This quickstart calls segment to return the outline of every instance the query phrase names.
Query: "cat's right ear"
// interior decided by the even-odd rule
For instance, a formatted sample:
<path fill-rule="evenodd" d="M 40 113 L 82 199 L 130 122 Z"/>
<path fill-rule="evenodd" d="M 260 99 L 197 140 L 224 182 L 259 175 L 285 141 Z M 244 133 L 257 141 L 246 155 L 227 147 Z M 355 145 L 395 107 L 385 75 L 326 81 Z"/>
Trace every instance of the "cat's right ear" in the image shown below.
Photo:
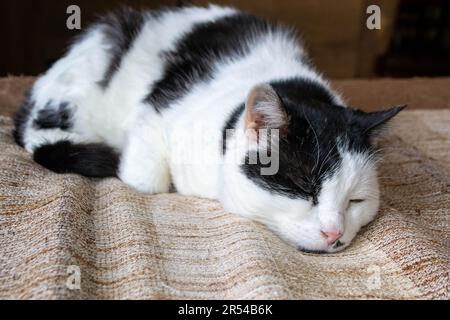
<path fill-rule="evenodd" d="M 260 129 L 279 129 L 281 133 L 286 130 L 289 122 L 289 119 L 282 102 L 280 98 L 272 86 L 268 84 L 262 84 L 254 87 L 250 92 L 246 101 L 245 116 L 245 129 L 249 132 L 257 133 Z"/>
<path fill-rule="evenodd" d="M 406 108 L 406 105 L 401 105 L 399 106 L 392 107 L 385 110 L 376 112 L 364 113 L 362 117 L 360 116 L 359 120 L 358 120 L 361 127 L 364 133 L 369 135 L 375 137 L 380 134 L 387 123 L 395 116 L 401 111 Z"/>

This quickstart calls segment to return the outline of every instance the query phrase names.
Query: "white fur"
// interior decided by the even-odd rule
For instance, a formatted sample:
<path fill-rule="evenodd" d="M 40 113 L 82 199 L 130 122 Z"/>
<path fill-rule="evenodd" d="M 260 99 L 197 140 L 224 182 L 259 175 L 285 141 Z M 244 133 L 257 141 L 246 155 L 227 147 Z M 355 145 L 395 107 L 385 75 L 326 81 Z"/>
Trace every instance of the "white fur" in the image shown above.
<path fill-rule="evenodd" d="M 216 64 L 213 80 L 196 84 L 189 93 L 158 115 L 151 106 L 141 103 L 163 71 L 163 65 L 159 53 L 172 47 L 177 40 L 197 23 L 233 14 L 233 9 L 211 6 L 205 9 L 191 8 L 168 13 L 156 20 L 148 17 L 147 22 L 124 59 L 120 68 L 105 91 L 97 85 L 107 68 L 108 48 L 100 29 L 94 29 L 63 58 L 38 80 L 32 91 L 32 97 L 37 103 L 25 132 L 25 146 L 30 152 L 47 141 L 52 142 L 67 138 L 73 141 L 105 142 L 123 152 L 118 175 L 122 180 L 140 191 L 149 193 L 168 192 L 171 180 L 181 194 L 219 199 L 227 210 L 265 223 L 293 245 L 315 250 L 336 251 L 328 246 L 320 232 L 321 227 L 339 229 L 344 233 L 343 239 L 347 246 L 359 229 L 373 218 L 378 208 L 378 189 L 375 166 L 363 155 L 349 153 L 342 149 L 343 167 L 325 182 L 319 197 L 319 206 L 313 206 L 307 201 L 272 194 L 256 186 L 242 174 L 236 161 L 244 155 L 250 142 L 241 134 L 234 135 L 225 159 L 221 161 L 221 129 L 235 107 L 245 100 L 252 87 L 269 81 L 300 77 L 326 84 L 322 77 L 298 59 L 303 53 L 303 49 L 283 32 L 269 34 L 256 44 L 249 55 L 241 58 L 224 59 Z M 75 110 L 75 122 L 72 134 L 58 130 L 35 130 L 31 124 L 39 109 L 43 108 L 49 99 L 58 102 L 69 101 Z M 211 161 L 182 161 L 189 154 L 206 154 Z M 362 203 L 349 206 L 349 200 L 353 197 L 368 199 Z M 334 102 L 343 104 L 337 94 Z M 242 117 L 237 125 L 244 128 Z"/>

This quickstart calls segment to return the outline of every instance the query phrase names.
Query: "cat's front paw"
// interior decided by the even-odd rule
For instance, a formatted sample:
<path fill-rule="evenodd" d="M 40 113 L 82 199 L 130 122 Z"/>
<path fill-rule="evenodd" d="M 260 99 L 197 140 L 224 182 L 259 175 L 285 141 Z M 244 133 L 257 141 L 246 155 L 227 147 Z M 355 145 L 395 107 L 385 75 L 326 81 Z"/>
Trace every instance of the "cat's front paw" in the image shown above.
<path fill-rule="evenodd" d="M 121 180 L 138 191 L 143 193 L 154 194 L 161 193 L 165 193 L 169 192 L 170 186 L 170 178 L 160 175 L 156 175 L 146 174 L 142 172 L 126 170 L 120 170 L 118 175 Z"/>

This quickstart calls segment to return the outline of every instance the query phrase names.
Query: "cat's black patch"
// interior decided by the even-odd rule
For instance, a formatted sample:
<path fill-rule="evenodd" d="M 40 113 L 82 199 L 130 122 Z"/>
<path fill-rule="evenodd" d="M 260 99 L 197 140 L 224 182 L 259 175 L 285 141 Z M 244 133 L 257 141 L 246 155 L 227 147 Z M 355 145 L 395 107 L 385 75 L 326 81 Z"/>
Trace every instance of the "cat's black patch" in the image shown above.
<path fill-rule="evenodd" d="M 69 141 L 61 141 L 56 143 L 44 145 L 38 148 L 34 152 L 33 157 L 35 161 L 46 168 L 58 173 L 75 173 L 89 177 L 115 177 L 116 175 L 119 162 L 119 155 L 114 149 L 106 145 L 93 143 L 89 144 L 75 144 Z"/>
<path fill-rule="evenodd" d="M 310 79 L 305 79 L 299 78 L 297 79 L 293 79 L 281 81 L 278 81 L 270 83 L 277 93 L 282 99 L 285 104 L 291 102 L 297 105 L 301 103 L 303 104 L 310 103 L 319 102 L 327 104 L 334 104 L 334 94 L 327 88 L 323 85 L 318 82 L 314 81 Z"/>
<path fill-rule="evenodd" d="M 345 243 L 344 243 L 339 240 L 338 240 L 334 243 L 333 248 L 336 249 L 345 245 Z"/>
<path fill-rule="evenodd" d="M 111 58 L 109 65 L 102 79 L 99 84 L 103 89 L 107 88 L 114 75 L 120 67 L 124 56 L 129 50 L 144 25 L 145 19 L 144 13 L 132 9 L 127 7 L 125 7 L 103 17 L 99 23 L 106 37 L 105 40 L 110 47 L 109 51 Z"/>
<path fill-rule="evenodd" d="M 54 129 L 58 128 L 62 130 L 69 130 L 72 126 L 71 118 L 72 116 L 72 111 L 70 107 L 68 102 L 61 102 L 58 107 L 54 106 L 51 100 L 43 109 L 39 110 L 36 118 L 33 122 L 33 126 L 38 129 Z"/>
<path fill-rule="evenodd" d="M 245 104 L 242 104 L 233 111 L 226 122 L 226 123 L 222 130 L 222 152 L 223 156 L 226 152 L 227 146 L 227 140 L 226 142 L 227 134 L 227 130 L 234 130 L 237 122 L 239 118 L 243 113 L 245 109 Z M 231 136 L 227 137 L 231 139 Z"/>
<path fill-rule="evenodd" d="M 24 101 L 19 109 L 14 116 L 14 125 L 13 136 L 16 143 L 24 148 L 24 142 L 23 140 L 24 136 L 24 132 L 32 111 L 35 105 L 33 101 L 31 100 L 30 93 L 27 93 Z"/>
<path fill-rule="evenodd" d="M 331 175 L 339 166 L 342 160 L 338 149 L 339 145 L 346 145 L 348 149 L 363 152 L 371 152 L 371 147 L 368 137 L 363 134 L 355 121 L 357 111 L 333 104 L 333 94 L 325 87 L 319 83 L 303 79 L 293 79 L 271 83 L 278 94 L 290 119 L 286 133 L 280 137 L 279 148 L 279 171 L 274 175 L 261 175 L 262 164 L 249 164 L 250 153 L 241 167 L 243 172 L 248 178 L 261 187 L 271 192 L 285 195 L 294 198 L 300 198 L 310 200 L 315 205 L 324 180 Z"/>
<path fill-rule="evenodd" d="M 271 25 L 265 21 L 251 15 L 242 13 L 224 17 L 212 22 L 200 23 L 194 27 L 192 31 L 179 41 L 173 51 L 161 53 L 165 60 L 164 74 L 161 79 L 152 86 L 152 90 L 144 100 L 159 111 L 167 107 L 170 103 L 183 97 L 196 83 L 210 79 L 213 75 L 215 64 L 222 59 L 244 56 L 249 53 L 252 45 L 264 34 L 277 28 Z"/>

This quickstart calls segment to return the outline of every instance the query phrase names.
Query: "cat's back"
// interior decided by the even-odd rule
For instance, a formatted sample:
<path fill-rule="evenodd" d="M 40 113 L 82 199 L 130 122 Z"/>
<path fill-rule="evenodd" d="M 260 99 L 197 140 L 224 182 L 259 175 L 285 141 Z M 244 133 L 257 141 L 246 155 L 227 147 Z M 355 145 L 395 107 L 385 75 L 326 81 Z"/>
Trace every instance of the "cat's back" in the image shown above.
<path fill-rule="evenodd" d="M 197 87 L 222 79 L 228 68 L 235 66 L 234 79 L 246 78 L 253 84 L 252 78 L 257 79 L 261 82 L 275 78 L 282 78 L 303 72 L 303 67 L 307 64 L 304 51 L 292 31 L 278 24 L 273 24 L 255 16 L 232 8 L 213 6 L 207 8 L 191 7 L 170 12 L 161 21 L 161 25 L 167 28 L 172 22 L 178 33 L 177 38 L 159 52 L 163 68 L 162 72 L 144 100 L 160 111 L 169 108 L 171 104 L 179 102 Z M 187 19 L 194 21 L 189 28 L 183 28 L 174 21 Z M 193 19 L 202 15 L 202 19 Z"/>
<path fill-rule="evenodd" d="M 160 112 L 169 108 L 171 104 L 179 102 L 198 86 L 220 78 L 219 73 L 232 65 L 241 64 L 242 68 L 236 71 L 243 71 L 247 65 L 246 78 L 254 78 L 264 81 L 270 78 L 282 78 L 300 72 L 306 60 L 302 49 L 291 32 L 284 28 L 233 8 L 211 5 L 207 7 L 193 7 L 162 9 L 155 11 L 132 11 L 122 10 L 105 17 L 101 22 L 106 28 L 106 33 L 110 34 L 111 64 L 102 84 L 110 89 L 111 101 L 121 100 L 115 95 L 123 93 L 123 88 L 131 86 L 135 89 L 132 94 L 137 99 L 144 95 L 144 101 Z M 235 79 L 240 76 L 239 72 L 235 72 Z"/>
<path fill-rule="evenodd" d="M 198 25 L 212 22 L 237 13 L 233 8 L 211 5 L 207 7 L 191 7 L 175 8 L 169 7 L 156 10 L 141 11 L 126 7 L 110 12 L 99 19 L 92 29 L 102 32 L 104 47 L 108 53 L 108 66 L 105 71 L 103 78 L 100 84 L 113 101 L 119 98 L 118 94 L 122 94 L 125 88 L 132 88 L 131 95 L 142 99 L 141 95 L 148 92 L 151 88 L 152 83 L 161 78 L 166 70 L 168 53 L 176 49 L 178 43 Z"/>

